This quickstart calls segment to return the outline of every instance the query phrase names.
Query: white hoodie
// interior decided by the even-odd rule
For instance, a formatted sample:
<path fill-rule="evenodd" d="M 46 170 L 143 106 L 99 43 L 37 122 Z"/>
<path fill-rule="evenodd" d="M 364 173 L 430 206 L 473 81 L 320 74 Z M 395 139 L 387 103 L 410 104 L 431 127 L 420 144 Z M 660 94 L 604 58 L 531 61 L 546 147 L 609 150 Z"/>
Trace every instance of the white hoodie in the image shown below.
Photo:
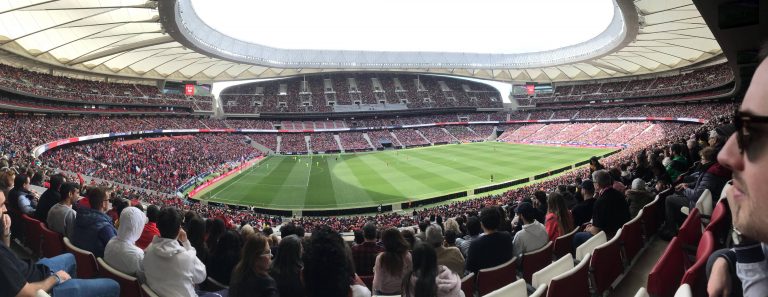
<path fill-rule="evenodd" d="M 136 246 L 135 243 L 141 235 L 143 228 L 147 221 L 147 218 L 142 211 L 135 207 L 128 207 L 121 212 L 119 221 L 120 225 L 117 231 L 117 236 L 111 239 L 105 247 L 104 256 L 104 261 L 117 270 L 132 276 L 136 276 L 143 281 L 143 274 L 142 261 L 144 257 L 144 251 Z"/>
<path fill-rule="evenodd" d="M 435 280 L 437 287 L 437 297 L 466 297 L 461 289 L 461 279 L 458 274 L 455 273 L 445 266 L 439 264 L 438 269 L 438 274 Z M 417 280 L 416 276 L 411 276 L 411 292 L 407 296 L 414 296 L 413 289 Z"/>
<path fill-rule="evenodd" d="M 165 297 L 196 297 L 194 285 L 201 283 L 206 279 L 206 266 L 196 256 L 196 251 L 187 239 L 181 246 L 176 239 L 167 239 L 156 235 L 145 251 L 145 256 L 143 260 L 146 282 L 158 295 Z"/>

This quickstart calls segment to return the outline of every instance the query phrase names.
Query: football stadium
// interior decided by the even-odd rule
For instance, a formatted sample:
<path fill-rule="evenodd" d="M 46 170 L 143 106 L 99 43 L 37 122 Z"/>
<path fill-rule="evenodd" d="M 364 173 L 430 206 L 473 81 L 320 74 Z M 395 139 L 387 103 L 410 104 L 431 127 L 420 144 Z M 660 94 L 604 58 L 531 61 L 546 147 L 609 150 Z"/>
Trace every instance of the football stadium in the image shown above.
<path fill-rule="evenodd" d="M 368 1 L 128 0 L 0 0 L 0 292 L 0 296 L 322 297 L 641 296 L 768 296 L 766 170 L 768 107 L 768 11 L 763 0 L 595 0 L 481 1 L 391 0 L 384 5 Z"/>

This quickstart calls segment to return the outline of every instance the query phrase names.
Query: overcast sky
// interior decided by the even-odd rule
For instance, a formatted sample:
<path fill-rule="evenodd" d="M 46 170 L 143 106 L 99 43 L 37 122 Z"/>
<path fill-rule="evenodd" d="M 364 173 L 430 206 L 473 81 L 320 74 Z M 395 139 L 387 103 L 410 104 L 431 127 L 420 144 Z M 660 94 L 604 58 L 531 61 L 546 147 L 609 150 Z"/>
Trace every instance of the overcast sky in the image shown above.
<path fill-rule="evenodd" d="M 269 1 L 247 0 L 192 0 L 195 10 L 208 25 L 223 33 L 239 39 L 274 47 L 289 49 L 308 49 L 402 51 L 466 52 L 479 53 L 516 53 L 548 50 L 563 47 L 585 41 L 601 33 L 609 24 L 613 16 L 613 0 L 478 0 L 474 1 L 458 0 L 397 0 L 377 1 L 355 0 L 291 0 Z"/>

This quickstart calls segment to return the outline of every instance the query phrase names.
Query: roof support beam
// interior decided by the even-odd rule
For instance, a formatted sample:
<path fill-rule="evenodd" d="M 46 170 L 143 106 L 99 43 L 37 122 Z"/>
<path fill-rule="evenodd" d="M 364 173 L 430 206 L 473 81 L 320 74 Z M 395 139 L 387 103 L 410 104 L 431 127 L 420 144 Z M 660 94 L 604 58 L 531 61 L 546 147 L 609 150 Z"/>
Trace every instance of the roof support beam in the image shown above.
<path fill-rule="evenodd" d="M 119 53 L 130 51 L 135 49 L 174 42 L 176 41 L 168 35 L 156 38 L 134 43 L 126 44 L 107 50 L 83 56 L 75 59 L 67 64 L 72 65 L 79 64 L 98 59 Z"/>

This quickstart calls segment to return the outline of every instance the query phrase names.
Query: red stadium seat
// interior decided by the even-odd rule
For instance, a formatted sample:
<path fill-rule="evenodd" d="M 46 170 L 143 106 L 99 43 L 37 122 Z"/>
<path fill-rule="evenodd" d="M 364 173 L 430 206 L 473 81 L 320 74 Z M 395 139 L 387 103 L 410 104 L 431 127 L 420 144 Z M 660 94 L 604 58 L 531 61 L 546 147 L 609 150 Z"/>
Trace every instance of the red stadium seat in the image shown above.
<path fill-rule="evenodd" d="M 131 276 L 121 272 L 112 267 L 105 262 L 102 258 L 98 258 L 97 260 L 99 267 L 99 271 L 102 277 L 109 278 L 114 280 L 119 283 L 120 289 L 120 296 L 127 297 L 141 297 L 142 295 L 141 285 L 136 277 Z"/>
<path fill-rule="evenodd" d="M 42 242 L 42 256 L 47 258 L 51 258 L 59 255 L 65 252 L 63 240 L 63 236 L 56 232 L 49 229 L 41 224 Z"/>
<path fill-rule="evenodd" d="M 675 236 L 670 242 L 666 249 L 658 261 L 652 269 L 648 276 L 647 289 L 648 293 L 652 296 L 661 297 L 672 297 L 677 289 L 685 271 L 685 256 L 682 250 L 681 241 Z"/>
<path fill-rule="evenodd" d="M 29 249 L 33 252 L 33 255 L 37 256 L 41 255 L 41 248 L 42 236 L 41 232 L 42 228 L 42 222 L 29 216 L 25 214 L 21 214 L 21 218 L 24 223 L 25 243 Z"/>
<path fill-rule="evenodd" d="M 567 254 L 574 254 L 573 242 L 573 238 L 576 232 L 578 232 L 579 228 L 574 228 L 574 230 L 569 233 L 556 238 L 554 241 L 553 254 L 553 258 L 558 259 Z"/>
<path fill-rule="evenodd" d="M 533 274 L 543 268 L 552 263 L 552 254 L 553 242 L 550 241 L 543 247 L 537 250 L 526 253 L 523 254 L 520 260 L 522 263 L 521 267 L 522 271 L 523 278 L 527 283 L 531 283 L 531 279 Z"/>
<path fill-rule="evenodd" d="M 680 228 L 677 236 L 684 246 L 690 246 L 692 247 L 698 245 L 699 240 L 702 235 L 702 229 L 700 213 L 698 208 L 692 208 L 687 218 L 683 223 Z"/>
<path fill-rule="evenodd" d="M 621 256 L 620 233 L 623 231 L 620 229 L 612 239 L 605 243 L 597 247 L 593 250 L 589 269 L 591 278 L 593 281 L 593 287 L 598 295 L 602 295 L 606 291 L 613 289 L 613 285 L 624 272 L 624 266 Z"/>
<path fill-rule="evenodd" d="M 716 242 L 712 233 L 708 231 L 702 236 L 697 249 L 696 256 L 696 260 L 690 268 L 685 273 L 682 279 L 682 283 L 690 285 L 695 297 L 696 296 L 707 296 L 707 278 L 705 269 L 708 258 L 715 250 L 715 246 Z"/>
<path fill-rule="evenodd" d="M 642 220 L 644 228 L 644 233 L 646 240 L 656 234 L 660 226 L 659 217 L 657 213 L 659 209 L 663 202 L 657 194 L 656 199 L 644 206 L 642 210 Z"/>
<path fill-rule="evenodd" d="M 589 285 L 590 285 L 588 267 L 590 262 L 591 255 L 587 254 L 581 262 L 569 271 L 553 278 L 549 284 L 546 297 L 552 297 L 591 296 Z"/>
<path fill-rule="evenodd" d="M 644 243 L 642 235 L 642 213 L 638 213 L 636 217 L 630 221 L 624 224 L 619 235 L 620 241 L 623 247 L 624 259 L 627 265 L 631 265 L 644 246 Z"/>
<path fill-rule="evenodd" d="M 97 276 L 99 271 L 97 264 L 96 259 L 93 253 L 78 248 L 72 244 L 68 238 L 64 237 L 64 244 L 66 251 L 71 253 L 75 256 L 77 268 L 77 278 L 93 278 Z"/>
<path fill-rule="evenodd" d="M 462 278 L 461 287 L 462 292 L 464 293 L 465 297 L 470 297 L 474 296 L 474 292 L 476 291 L 475 285 L 476 287 L 476 278 L 474 273 L 470 273 L 467 275 L 463 277 L 465 278 Z"/>
<path fill-rule="evenodd" d="M 498 266 L 479 270 L 477 277 L 477 283 L 479 295 L 482 296 L 514 282 L 517 279 L 516 274 L 516 262 L 517 258 L 513 257 L 511 260 Z"/>
<path fill-rule="evenodd" d="M 731 219 L 729 207 L 726 199 L 721 199 L 717 204 L 714 209 L 710 222 L 706 227 L 705 231 L 711 231 L 715 240 L 715 247 L 716 249 L 724 247 L 728 239 L 728 233 L 731 227 Z"/>

